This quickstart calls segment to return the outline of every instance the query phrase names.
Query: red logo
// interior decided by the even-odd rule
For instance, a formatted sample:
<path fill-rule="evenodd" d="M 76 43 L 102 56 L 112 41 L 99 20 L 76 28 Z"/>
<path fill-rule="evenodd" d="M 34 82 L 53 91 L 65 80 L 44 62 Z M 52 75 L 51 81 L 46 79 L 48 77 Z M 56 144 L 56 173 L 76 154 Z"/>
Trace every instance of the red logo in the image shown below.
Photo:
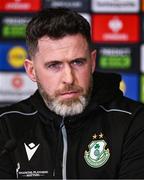
<path fill-rule="evenodd" d="M 23 87 L 24 83 L 22 77 L 18 75 L 17 75 L 13 77 L 12 82 L 12 86 L 17 89 L 19 89 Z"/>
<path fill-rule="evenodd" d="M 0 0 L 0 11 L 4 11 L 19 12 L 17 11 L 24 12 L 32 12 L 39 11 L 41 8 L 41 1 L 39 0 Z"/>
<path fill-rule="evenodd" d="M 92 15 L 92 38 L 93 42 L 103 42 L 101 43 L 107 42 L 116 43 L 114 42 L 121 43 L 135 43 L 139 42 L 140 38 L 139 36 L 140 34 L 140 27 L 139 16 L 137 15 Z"/>

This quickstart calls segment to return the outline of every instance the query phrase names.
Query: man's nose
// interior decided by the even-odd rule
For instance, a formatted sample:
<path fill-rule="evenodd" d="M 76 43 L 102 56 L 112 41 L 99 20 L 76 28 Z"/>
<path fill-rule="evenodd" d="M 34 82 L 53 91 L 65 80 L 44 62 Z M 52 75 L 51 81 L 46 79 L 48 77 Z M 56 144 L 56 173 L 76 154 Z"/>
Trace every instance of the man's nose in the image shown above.
<path fill-rule="evenodd" d="M 63 83 L 68 84 L 73 84 L 74 80 L 74 76 L 72 68 L 71 69 L 70 65 L 65 65 L 63 76 Z"/>

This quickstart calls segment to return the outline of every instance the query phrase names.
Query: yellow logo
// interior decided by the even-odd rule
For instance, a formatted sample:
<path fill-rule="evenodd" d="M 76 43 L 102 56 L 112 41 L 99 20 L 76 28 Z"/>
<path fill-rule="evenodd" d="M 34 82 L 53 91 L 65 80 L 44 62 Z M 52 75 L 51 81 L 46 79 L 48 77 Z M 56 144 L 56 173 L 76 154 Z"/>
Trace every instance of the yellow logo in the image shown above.
<path fill-rule="evenodd" d="M 27 52 L 23 47 L 19 46 L 14 46 L 16 47 L 11 48 L 8 53 L 8 61 L 11 66 L 15 68 L 19 68 L 23 67 L 24 61 L 27 56 Z"/>
<path fill-rule="evenodd" d="M 126 91 L 126 85 L 124 81 L 122 80 L 120 83 L 120 89 L 125 95 Z"/>

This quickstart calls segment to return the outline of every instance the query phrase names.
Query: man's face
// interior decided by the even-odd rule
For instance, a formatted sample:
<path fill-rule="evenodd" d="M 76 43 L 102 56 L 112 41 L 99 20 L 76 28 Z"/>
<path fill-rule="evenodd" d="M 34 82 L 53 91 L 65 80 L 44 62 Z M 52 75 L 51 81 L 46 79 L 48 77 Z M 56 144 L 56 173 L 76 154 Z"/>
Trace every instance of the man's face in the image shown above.
<path fill-rule="evenodd" d="M 32 80 L 37 82 L 39 90 L 47 106 L 53 111 L 58 114 L 62 116 L 68 116 L 78 114 L 82 112 L 87 104 L 91 93 L 92 85 L 92 74 L 95 68 L 95 61 L 96 51 L 90 52 L 88 46 L 86 39 L 82 35 L 78 34 L 76 35 L 69 35 L 64 37 L 60 39 L 51 39 L 48 37 L 43 37 L 38 40 L 38 50 L 35 55 L 31 62 L 30 60 L 25 60 L 25 67 L 27 72 L 29 76 Z"/>

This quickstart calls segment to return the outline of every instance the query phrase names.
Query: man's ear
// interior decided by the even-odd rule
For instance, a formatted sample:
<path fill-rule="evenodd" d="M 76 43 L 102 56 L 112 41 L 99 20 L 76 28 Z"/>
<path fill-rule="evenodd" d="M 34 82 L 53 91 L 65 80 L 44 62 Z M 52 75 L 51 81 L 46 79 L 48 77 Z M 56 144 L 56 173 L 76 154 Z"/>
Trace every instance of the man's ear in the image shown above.
<path fill-rule="evenodd" d="M 92 74 L 95 70 L 96 66 L 96 50 L 94 50 L 91 52 L 91 56 L 92 66 Z"/>
<path fill-rule="evenodd" d="M 25 59 L 24 64 L 25 69 L 27 74 L 32 81 L 36 82 L 36 78 L 34 66 L 33 61 L 28 59 Z"/>

